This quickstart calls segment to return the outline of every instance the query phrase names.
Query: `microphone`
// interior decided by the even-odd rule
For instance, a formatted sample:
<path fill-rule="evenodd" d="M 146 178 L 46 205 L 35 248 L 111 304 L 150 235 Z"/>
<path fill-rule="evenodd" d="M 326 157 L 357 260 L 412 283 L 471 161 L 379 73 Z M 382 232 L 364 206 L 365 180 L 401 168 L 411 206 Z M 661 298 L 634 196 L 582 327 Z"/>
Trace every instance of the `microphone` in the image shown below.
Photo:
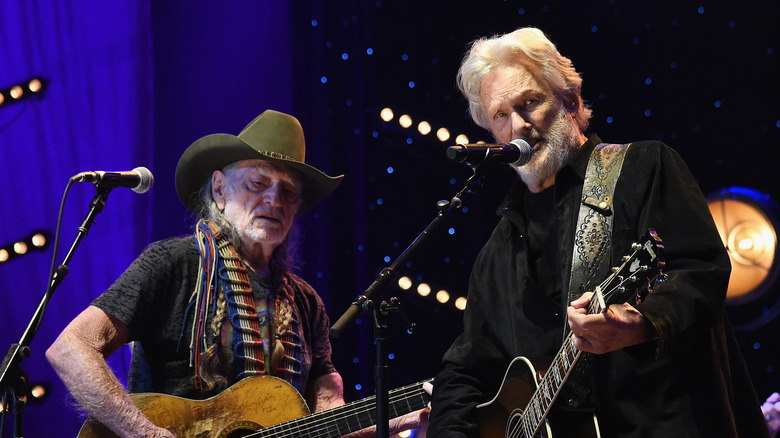
<path fill-rule="evenodd" d="M 140 194 L 148 191 L 153 184 L 154 180 L 152 173 L 146 167 L 137 167 L 131 171 L 119 172 L 110 172 L 100 171 L 82 172 L 70 178 L 74 182 L 89 182 L 93 183 L 98 187 L 108 188 L 121 187 L 127 187 Z"/>
<path fill-rule="evenodd" d="M 502 163 L 507 163 L 519 166 L 525 165 L 530 161 L 531 155 L 531 146 L 524 140 L 519 138 L 513 140 L 509 143 L 501 144 L 462 144 L 448 147 L 446 154 L 449 159 L 459 162 L 464 162 L 470 165 L 478 165 L 484 162 L 490 161 Z"/>

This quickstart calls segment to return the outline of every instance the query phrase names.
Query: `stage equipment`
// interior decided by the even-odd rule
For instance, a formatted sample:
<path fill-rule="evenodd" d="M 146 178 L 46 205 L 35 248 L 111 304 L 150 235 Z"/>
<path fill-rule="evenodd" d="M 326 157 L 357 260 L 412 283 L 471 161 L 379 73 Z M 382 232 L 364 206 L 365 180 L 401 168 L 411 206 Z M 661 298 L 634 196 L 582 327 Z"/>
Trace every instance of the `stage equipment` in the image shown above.
<path fill-rule="evenodd" d="M 48 231 L 36 230 L 30 234 L 15 241 L 7 244 L 0 247 L 0 265 L 29 253 L 32 251 L 43 251 L 49 246 L 49 240 L 48 236 L 52 233 Z"/>
<path fill-rule="evenodd" d="M 33 97 L 41 98 L 47 87 L 49 80 L 42 77 L 34 77 L 30 79 L 0 90 L 0 107 L 4 107 L 13 103 L 19 102 L 25 99 Z"/>
<path fill-rule="evenodd" d="M 770 289 L 778 274 L 776 205 L 768 195 L 749 188 L 739 187 L 730 187 L 708 196 L 708 205 L 722 240 L 728 251 L 732 267 L 732 271 L 728 287 L 726 303 L 730 305 L 738 305 L 753 301 L 765 295 Z"/>

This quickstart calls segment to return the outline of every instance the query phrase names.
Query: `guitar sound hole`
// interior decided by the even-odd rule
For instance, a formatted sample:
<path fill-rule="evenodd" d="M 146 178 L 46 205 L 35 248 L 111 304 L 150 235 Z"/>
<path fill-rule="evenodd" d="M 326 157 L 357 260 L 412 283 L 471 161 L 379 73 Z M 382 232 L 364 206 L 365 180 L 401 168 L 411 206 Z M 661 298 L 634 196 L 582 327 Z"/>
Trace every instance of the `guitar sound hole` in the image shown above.
<path fill-rule="evenodd" d="M 238 438 L 247 437 L 261 429 L 261 425 L 250 421 L 239 421 L 233 423 L 221 431 L 217 438 Z"/>

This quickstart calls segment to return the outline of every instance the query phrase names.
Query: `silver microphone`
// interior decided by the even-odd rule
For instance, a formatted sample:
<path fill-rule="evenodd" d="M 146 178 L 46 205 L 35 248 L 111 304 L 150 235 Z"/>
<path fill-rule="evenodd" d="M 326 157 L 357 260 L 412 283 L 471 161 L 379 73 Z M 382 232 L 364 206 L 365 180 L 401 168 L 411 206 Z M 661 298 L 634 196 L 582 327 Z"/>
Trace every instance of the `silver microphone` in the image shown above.
<path fill-rule="evenodd" d="M 499 144 L 462 144 L 448 147 L 446 154 L 448 158 L 454 161 L 466 163 L 470 165 L 478 165 L 487 161 L 492 161 L 498 163 L 507 163 L 519 166 L 525 165 L 530 161 L 531 155 L 531 146 L 524 140 L 519 138 L 513 140 L 509 143 Z"/>

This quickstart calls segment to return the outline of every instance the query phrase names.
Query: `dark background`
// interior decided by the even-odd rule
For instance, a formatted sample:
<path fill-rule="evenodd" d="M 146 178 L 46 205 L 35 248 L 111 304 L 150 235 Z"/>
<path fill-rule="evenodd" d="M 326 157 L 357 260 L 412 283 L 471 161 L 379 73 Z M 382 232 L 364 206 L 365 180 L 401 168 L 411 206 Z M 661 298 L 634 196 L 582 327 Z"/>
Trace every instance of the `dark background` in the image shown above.
<path fill-rule="evenodd" d="M 216 132 L 236 133 L 268 107 L 298 116 L 307 135 L 307 161 L 331 175 L 347 175 L 337 192 L 299 220 L 296 231 L 301 274 L 321 293 L 333 323 L 385 268 L 391 265 L 437 215 L 436 202 L 454 197 L 470 175 L 469 167 L 446 160 L 445 150 L 461 132 L 472 142 L 492 139 L 469 120 L 466 104 L 455 88 L 455 74 L 467 46 L 473 39 L 533 25 L 543 30 L 584 76 L 583 97 L 594 109 L 590 131 L 613 143 L 658 138 L 675 148 L 689 164 L 705 195 L 733 186 L 750 187 L 773 198 L 779 196 L 776 166 L 780 131 L 777 2 L 575 1 L 349 1 L 335 2 L 118 2 L 111 6 L 85 1 L 69 5 L 8 3 L 0 48 L 7 65 L 0 88 L 39 73 L 51 79 L 46 96 L 35 105 L 0 107 L 2 168 L 7 175 L 1 245 L 36 228 L 55 229 L 59 197 L 68 176 L 83 170 L 113 170 L 145 165 L 155 173 L 155 187 L 144 197 L 117 191 L 73 260 L 73 271 L 55 297 L 25 367 L 32 380 L 49 384 L 50 396 L 27 410 L 28 436 L 74 435 L 79 423 L 61 385 L 43 358 L 43 352 L 62 328 L 122 271 L 148 242 L 190 232 L 193 219 L 178 202 L 173 187 L 174 168 L 182 151 L 198 137 Z M 392 280 L 374 298 L 399 297 L 406 316 L 418 326 L 411 336 L 399 314 L 387 318 L 390 388 L 434 376 L 445 350 L 463 327 L 453 299 L 465 295 L 470 266 L 498 219 L 494 213 L 513 175 L 504 167 L 486 176 L 486 186 L 438 224 L 396 273 L 430 285 L 434 292 L 426 298 L 399 288 Z M 747 304 L 727 307 L 761 400 L 778 388 L 778 318 L 769 318 L 780 293 L 773 285 L 765 296 Z M 52 254 L 51 250 L 0 265 L 0 299 L 5 315 L 4 346 L 18 340 L 42 293 Z M 333 342 L 335 363 L 345 379 L 347 401 L 372 394 L 375 359 L 372 322 L 363 315 Z M 79 84 L 74 77 L 83 74 L 98 81 L 104 71 L 127 74 L 116 90 L 131 88 L 123 100 L 92 85 L 82 106 L 65 100 Z M 69 200 L 61 246 L 68 246 L 92 193 L 81 185 Z M 397 125 L 399 114 L 451 130 L 453 138 L 446 142 Z M 111 362 L 120 375 L 127 369 L 125 350 Z M 453 298 L 441 305 L 432 296 L 443 288 Z M 386 123 L 378 115 L 386 106 L 397 114 Z M 24 52 L 14 49 L 19 41 L 28 47 Z M 34 134 L 35 142 L 17 148 Z"/>

